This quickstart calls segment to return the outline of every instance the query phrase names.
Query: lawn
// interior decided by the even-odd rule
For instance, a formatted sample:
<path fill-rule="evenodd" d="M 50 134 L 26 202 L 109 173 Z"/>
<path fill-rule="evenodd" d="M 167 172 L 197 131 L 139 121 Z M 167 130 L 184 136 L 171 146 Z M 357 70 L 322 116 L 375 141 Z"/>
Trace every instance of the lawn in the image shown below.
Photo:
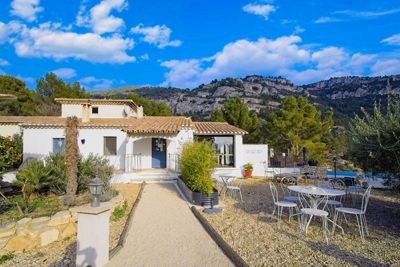
<path fill-rule="evenodd" d="M 354 220 L 349 220 L 349 224 L 343 223 L 345 234 L 337 231 L 329 236 L 329 245 L 324 241 L 322 233 L 321 222 L 315 219 L 312 223 L 307 235 L 298 231 L 298 224 L 296 219 L 289 223 L 286 214 L 279 228 L 275 217 L 272 216 L 273 204 L 272 198 L 268 184 L 265 179 L 247 179 L 241 187 L 244 200 L 241 204 L 235 199 L 227 197 L 223 200 L 225 207 L 222 213 L 215 215 L 205 215 L 208 220 L 220 234 L 246 262 L 253 266 L 400 266 L 400 253 L 398 249 L 400 245 L 400 201 L 398 197 L 386 196 L 385 192 L 373 190 L 367 212 L 367 217 L 370 234 L 365 241 L 361 240 Z M 352 204 L 350 199 L 345 204 L 345 206 Z M 329 230 L 333 229 L 330 223 Z"/>

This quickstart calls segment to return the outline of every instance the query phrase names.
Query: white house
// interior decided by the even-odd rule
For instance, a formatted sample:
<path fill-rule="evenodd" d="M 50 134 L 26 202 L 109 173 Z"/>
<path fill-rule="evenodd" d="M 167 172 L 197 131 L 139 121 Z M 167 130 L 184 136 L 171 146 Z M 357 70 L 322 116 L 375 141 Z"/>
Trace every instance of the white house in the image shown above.
<path fill-rule="evenodd" d="M 162 174 L 162 177 L 175 177 L 179 171 L 179 157 L 183 145 L 196 139 L 211 141 L 219 157 L 218 161 L 219 165 L 215 172 L 216 175 L 221 172 L 237 176 L 242 176 L 242 166 L 248 162 L 254 163 L 255 171 L 254 175 L 262 176 L 266 167 L 268 149 L 266 145 L 243 145 L 242 138 L 246 131 L 225 123 L 215 122 L 193 122 L 190 118 L 178 116 L 163 117 L 145 116 L 142 107 L 137 105 L 131 100 L 97 99 L 74 99 L 60 98 L 55 101 L 61 104 L 61 117 L 50 116 L 44 117 L 0 116 L 0 135 L 10 136 L 17 133 L 21 133 L 23 137 L 23 146 L 24 160 L 34 157 L 42 158 L 50 153 L 62 151 L 64 147 L 65 126 L 67 117 L 75 116 L 79 118 L 79 135 L 78 139 L 79 151 L 83 156 L 87 156 L 91 153 L 106 156 L 117 171 L 114 182 L 129 182 L 141 177 L 148 177 Z"/>

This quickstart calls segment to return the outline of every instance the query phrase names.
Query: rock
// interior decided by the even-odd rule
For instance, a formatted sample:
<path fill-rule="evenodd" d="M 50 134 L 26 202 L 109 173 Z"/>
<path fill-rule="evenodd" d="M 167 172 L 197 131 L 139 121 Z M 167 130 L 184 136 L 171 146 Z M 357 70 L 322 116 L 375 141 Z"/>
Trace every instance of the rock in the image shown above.
<path fill-rule="evenodd" d="M 10 238 L 6 237 L 2 238 L 0 238 L 0 250 L 2 250 L 5 246 Z"/>
<path fill-rule="evenodd" d="M 70 221 L 73 222 L 77 222 L 78 216 L 77 210 L 79 209 L 79 205 L 78 207 L 73 207 L 69 209 L 70 213 L 71 213 L 71 217 Z"/>
<path fill-rule="evenodd" d="M 52 216 L 50 220 L 47 225 L 50 226 L 56 226 L 64 224 L 66 224 L 70 221 L 71 215 L 71 213 L 67 210 L 65 211 L 61 211 Z"/>
<path fill-rule="evenodd" d="M 31 223 L 32 219 L 32 218 L 27 217 L 27 218 L 20 219 L 17 223 L 17 225 L 18 227 L 27 225 L 27 224 Z"/>
<path fill-rule="evenodd" d="M 76 234 L 77 229 L 76 228 L 76 224 L 74 222 L 70 222 L 64 230 L 62 231 L 61 235 L 61 239 L 64 239 L 65 238 L 73 235 Z"/>
<path fill-rule="evenodd" d="M 40 238 L 40 244 L 42 247 L 47 245 L 53 242 L 58 240 L 59 235 L 59 231 L 57 229 L 53 228 L 47 228 L 41 232 L 39 236 Z"/>
<path fill-rule="evenodd" d="M 23 236 L 15 236 L 9 240 L 5 248 L 6 250 L 11 251 L 21 251 L 26 249 L 32 247 L 32 241 L 27 238 Z"/>
<path fill-rule="evenodd" d="M 50 219 L 50 217 L 40 217 L 33 219 L 31 222 L 32 225 L 37 224 L 47 224 Z"/>
<path fill-rule="evenodd" d="M 14 222 L 3 225 L 3 226 L 0 227 L 0 238 L 7 237 L 8 237 L 14 234 L 16 230 L 15 225 L 17 224 Z"/>

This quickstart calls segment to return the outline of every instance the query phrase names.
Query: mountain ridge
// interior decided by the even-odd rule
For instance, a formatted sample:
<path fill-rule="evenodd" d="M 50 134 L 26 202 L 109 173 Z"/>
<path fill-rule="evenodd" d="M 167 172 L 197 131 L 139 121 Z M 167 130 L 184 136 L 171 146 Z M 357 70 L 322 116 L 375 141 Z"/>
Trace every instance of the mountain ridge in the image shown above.
<path fill-rule="evenodd" d="M 222 107 L 225 100 L 237 96 L 241 97 L 250 109 L 259 112 L 266 109 L 276 108 L 279 104 L 281 98 L 290 95 L 306 97 L 324 109 L 332 108 L 341 116 L 349 116 L 359 111 L 361 106 L 370 109 L 375 101 L 384 101 L 387 93 L 387 85 L 390 84 L 392 93 L 400 96 L 400 75 L 372 77 L 354 76 L 339 77 L 299 86 L 295 85 L 289 80 L 282 77 L 267 77 L 256 75 L 252 75 L 242 78 L 227 78 L 219 80 L 214 80 L 208 84 L 203 84 L 191 90 L 186 89 L 146 86 L 130 86 L 97 92 L 89 92 L 94 98 L 113 97 L 125 97 L 130 93 L 136 93 L 149 99 L 166 103 L 170 107 L 174 114 L 194 116 L 198 119 L 206 119 L 212 110 Z"/>

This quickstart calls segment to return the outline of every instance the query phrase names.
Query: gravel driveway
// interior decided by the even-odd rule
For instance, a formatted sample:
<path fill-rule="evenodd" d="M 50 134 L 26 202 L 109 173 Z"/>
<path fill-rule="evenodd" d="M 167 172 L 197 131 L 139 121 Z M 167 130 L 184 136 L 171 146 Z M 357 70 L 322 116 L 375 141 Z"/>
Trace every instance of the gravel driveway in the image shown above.
<path fill-rule="evenodd" d="M 125 245 L 111 260 L 107 266 L 215 266 L 233 266 L 229 259 L 223 253 L 197 220 L 192 213 L 186 203 L 181 197 L 173 184 L 147 184 L 144 189 L 142 197 L 136 210 L 131 224 L 128 233 Z"/>

